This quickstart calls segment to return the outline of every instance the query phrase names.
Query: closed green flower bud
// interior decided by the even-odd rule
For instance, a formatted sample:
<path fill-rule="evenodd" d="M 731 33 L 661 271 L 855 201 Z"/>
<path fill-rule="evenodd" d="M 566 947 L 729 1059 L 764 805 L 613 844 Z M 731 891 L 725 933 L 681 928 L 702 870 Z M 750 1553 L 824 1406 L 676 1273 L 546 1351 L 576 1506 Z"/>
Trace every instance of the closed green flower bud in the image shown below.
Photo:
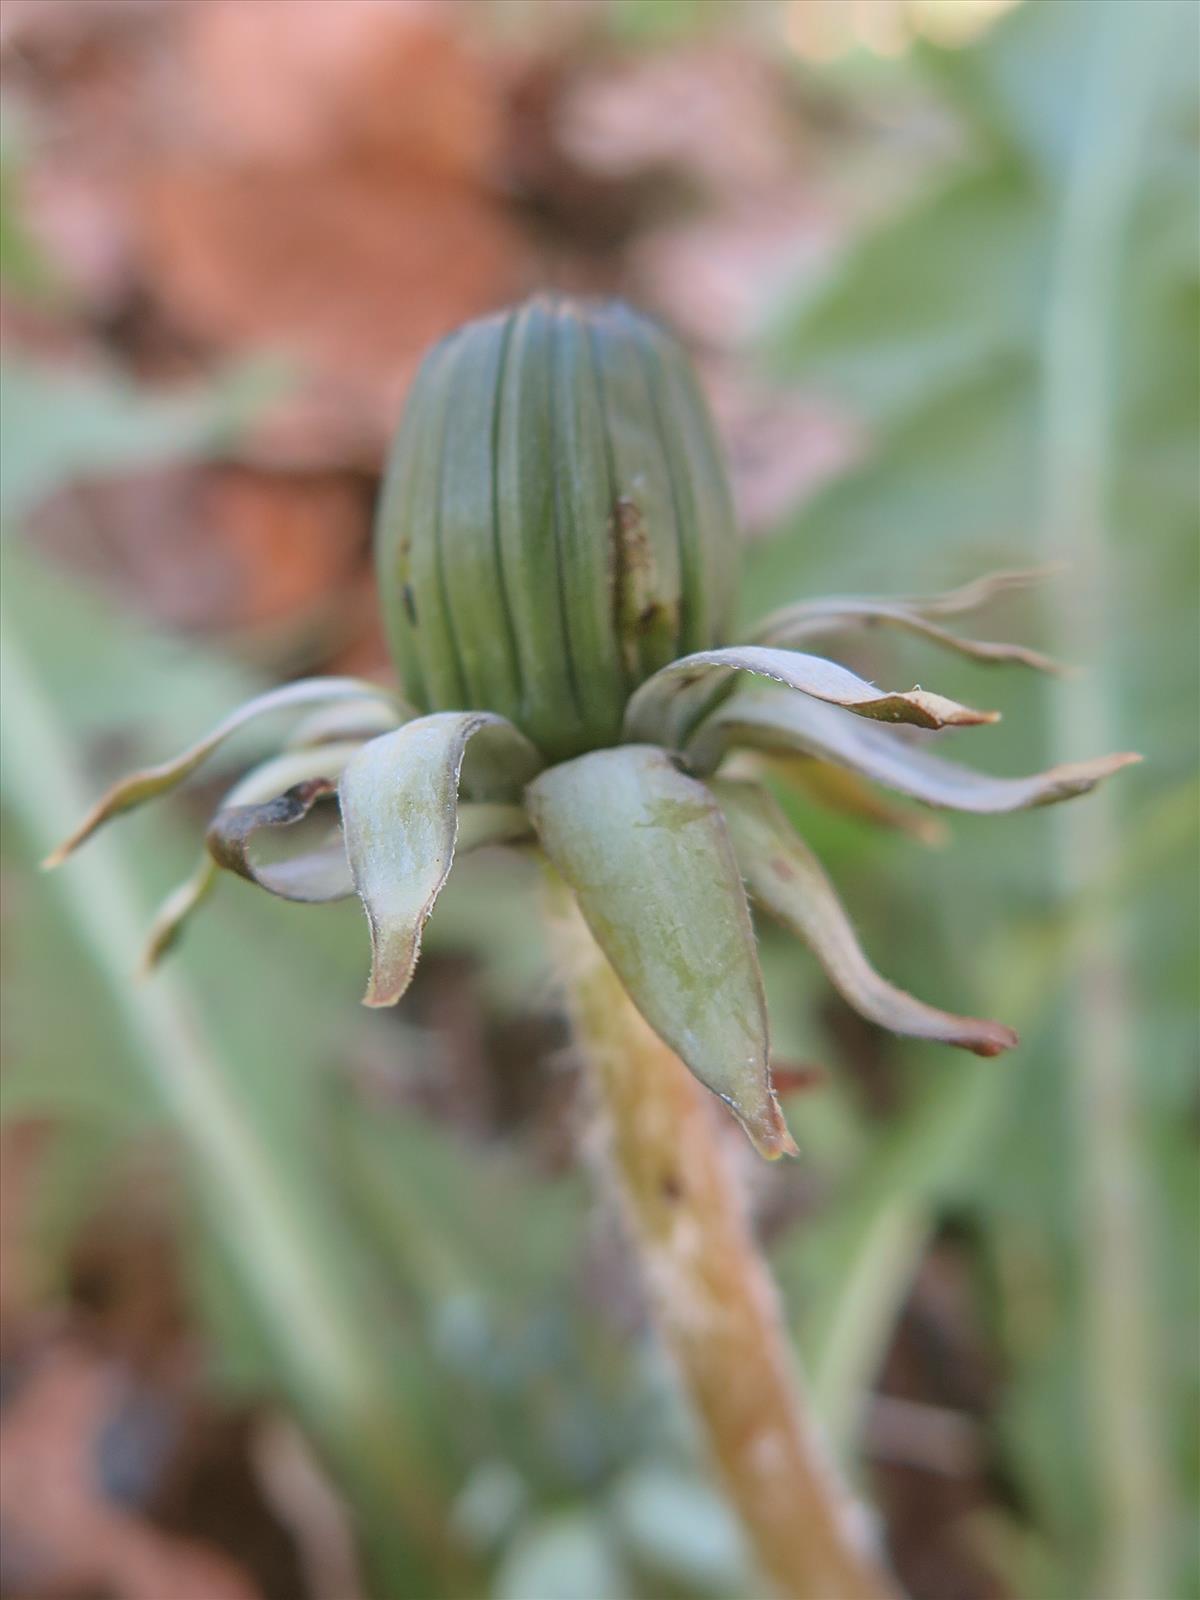
<path fill-rule="evenodd" d="M 246 775 L 209 824 L 204 860 L 164 904 L 151 935 L 148 963 L 169 947 L 224 868 L 290 900 L 321 902 L 359 894 L 372 934 L 368 1005 L 393 1005 L 409 987 L 425 926 L 457 855 L 483 844 L 535 844 L 573 896 L 598 945 L 644 1020 L 706 1086 L 732 1108 L 763 1155 L 794 1150 L 771 1084 L 767 1014 L 748 896 L 809 944 L 846 1000 L 864 1016 L 892 1030 L 993 1056 L 1018 1042 L 1007 1026 L 938 1010 L 890 984 L 871 967 L 825 873 L 766 788 L 721 768 L 726 754 L 761 752 L 820 776 L 873 817 L 887 816 L 865 779 L 936 807 L 993 813 L 1068 800 L 1139 757 L 1128 753 L 1064 765 L 1024 778 L 988 778 L 896 738 L 893 722 L 931 729 L 993 722 L 997 717 L 926 690 L 890 691 L 798 646 L 815 634 L 887 624 L 974 659 L 1053 666 L 1028 648 L 960 637 L 942 622 L 1031 577 L 1009 572 L 930 599 L 850 597 L 796 602 L 763 619 L 745 644 L 720 644 L 735 597 L 737 546 L 729 492 L 706 409 L 681 349 L 653 323 L 624 307 L 542 299 L 454 332 L 422 362 L 398 437 L 379 516 L 377 545 L 387 629 L 411 706 L 368 681 L 329 678 L 295 682 L 253 698 L 174 759 L 136 772 L 111 787 L 49 860 L 58 863 L 109 819 L 175 788 L 245 724 L 289 708 L 308 711 L 285 752 Z M 338 834 L 279 858 L 281 838 L 336 794 Z"/>
<path fill-rule="evenodd" d="M 410 701 L 422 711 L 482 708 L 505 715 L 554 762 L 618 742 L 625 703 L 640 683 L 675 658 L 722 642 L 736 594 L 737 539 L 729 487 L 708 411 L 682 347 L 654 323 L 622 305 L 540 297 L 519 308 L 466 325 L 433 348 L 418 371 L 392 454 L 375 534 L 388 639 Z"/>

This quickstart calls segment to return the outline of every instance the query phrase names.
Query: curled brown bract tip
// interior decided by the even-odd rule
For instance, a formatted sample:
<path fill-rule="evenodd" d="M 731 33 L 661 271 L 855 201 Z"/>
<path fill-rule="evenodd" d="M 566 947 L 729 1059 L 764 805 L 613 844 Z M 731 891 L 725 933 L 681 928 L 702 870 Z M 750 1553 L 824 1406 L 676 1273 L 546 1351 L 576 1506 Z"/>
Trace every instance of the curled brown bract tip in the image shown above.
<path fill-rule="evenodd" d="M 376 949 L 370 977 L 361 1003 L 369 1009 L 386 1009 L 397 1004 L 408 988 L 416 960 L 416 951 L 412 953 L 406 962 L 391 962 L 385 968 Z"/>
<path fill-rule="evenodd" d="M 735 1111 L 745 1131 L 758 1154 L 768 1161 L 775 1161 L 784 1156 L 795 1157 L 801 1152 L 787 1126 L 776 1097 L 772 1093 L 762 1111 L 752 1119 L 746 1117 Z"/>
<path fill-rule="evenodd" d="M 1020 1042 L 1019 1036 L 1015 1030 L 1003 1024 L 981 1020 L 975 1023 L 973 1033 L 960 1039 L 953 1039 L 946 1042 L 958 1045 L 981 1057 L 992 1058 L 1017 1047 Z"/>
<path fill-rule="evenodd" d="M 41 863 L 43 870 L 56 870 L 108 821 L 154 797 L 170 784 L 162 778 L 163 768 L 153 768 L 131 775 L 113 784 L 91 808 L 77 826 Z"/>
<path fill-rule="evenodd" d="M 1048 804 L 1090 793 L 1100 782 L 1125 768 L 1142 763 L 1145 758 L 1140 754 L 1133 752 L 1120 752 L 1109 756 L 1088 761 L 1065 763 L 1045 774 L 1043 778 L 1054 781 L 1031 802 L 1036 805 Z"/>
<path fill-rule="evenodd" d="M 85 820 L 64 840 L 39 862 L 40 870 L 49 872 L 58 869 L 101 824 L 105 819 L 105 814 L 95 807 Z"/>
<path fill-rule="evenodd" d="M 877 699 L 853 708 L 866 717 L 884 722 L 901 722 L 932 730 L 953 727 L 991 725 L 1001 720 L 1001 712 L 997 710 L 984 710 L 962 705 L 943 696 L 922 690 L 918 687 L 906 694 L 882 695 Z"/>
<path fill-rule="evenodd" d="M 429 908 L 423 905 L 412 919 L 404 924 L 390 927 L 368 911 L 371 952 L 370 972 L 361 1004 L 371 1009 L 386 1009 L 397 1004 L 409 987 L 419 958 L 421 939 Z"/>
<path fill-rule="evenodd" d="M 773 1147 L 760 1150 L 764 1157 L 769 1161 L 779 1160 L 783 1157 L 793 1158 L 800 1156 L 800 1150 L 790 1132 L 785 1129 Z"/>

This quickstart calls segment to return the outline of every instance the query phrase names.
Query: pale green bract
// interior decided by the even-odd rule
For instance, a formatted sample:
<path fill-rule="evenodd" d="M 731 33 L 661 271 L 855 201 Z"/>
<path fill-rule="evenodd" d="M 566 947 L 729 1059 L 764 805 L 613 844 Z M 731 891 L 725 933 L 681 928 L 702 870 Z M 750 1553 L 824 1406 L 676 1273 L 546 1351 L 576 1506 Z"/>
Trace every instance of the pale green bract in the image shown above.
<path fill-rule="evenodd" d="M 490 742 L 489 786 L 517 793 L 541 763 L 531 744 L 505 720 L 488 713 L 444 713 L 419 718 L 365 745 L 343 770 L 338 790 L 346 849 L 355 887 L 365 907 L 371 931 L 372 967 L 364 1002 L 371 1007 L 393 1005 L 408 987 L 418 956 L 422 931 L 451 869 L 458 830 L 458 790 L 469 741 Z M 495 775 L 507 770 L 507 782 Z"/>
<path fill-rule="evenodd" d="M 756 688 L 732 695 L 701 726 L 687 748 L 689 762 L 699 771 L 712 771 L 731 748 L 742 748 L 796 753 L 830 762 L 932 807 L 982 814 L 996 814 L 1053 804 L 1088 792 L 1107 776 L 1140 759 L 1126 752 L 1086 762 L 1066 763 L 1026 777 L 993 777 L 947 760 L 923 745 L 904 742 L 888 729 L 867 724 L 837 707 Z"/>
<path fill-rule="evenodd" d="M 586 922 L 643 1016 L 707 1087 L 731 1107 L 760 1151 L 771 1156 L 793 1148 L 770 1084 L 766 1006 L 746 897 L 721 810 L 709 788 L 678 770 L 661 748 L 629 745 L 587 755 L 547 770 L 528 789 L 527 804 L 542 847 L 575 894 Z"/>
<path fill-rule="evenodd" d="M 425 926 L 457 855 L 487 843 L 540 851 L 573 892 L 595 938 L 649 1026 L 734 1113 L 764 1156 L 794 1151 L 771 1085 L 767 1014 L 746 893 L 809 945 L 844 998 L 866 1017 L 895 1031 L 994 1055 L 1017 1041 L 1001 1024 L 940 1012 L 891 985 L 868 964 L 826 874 L 765 789 L 745 776 L 755 750 L 886 786 L 930 806 L 986 813 L 1042 805 L 1079 795 L 1135 757 L 1119 754 L 1022 778 L 988 777 L 945 760 L 888 723 L 935 731 L 997 719 L 925 689 L 881 689 L 838 663 L 789 647 L 817 636 L 882 625 L 976 660 L 1053 667 L 1027 647 L 963 638 L 941 624 L 1037 574 L 999 573 L 938 597 L 847 597 L 799 602 L 770 614 L 740 646 L 725 639 L 736 596 L 738 544 L 729 487 L 710 418 L 684 352 L 660 327 L 625 306 L 542 298 L 459 330 L 431 350 L 414 381 L 381 496 L 375 539 L 386 628 L 404 696 L 358 679 L 315 679 L 254 698 L 176 759 L 134 774 L 112 788 L 53 857 L 61 861 L 107 819 L 177 787 L 237 731 L 271 712 L 303 711 L 280 756 L 262 763 L 229 792 L 208 829 L 202 862 L 166 900 L 152 927 L 145 965 L 158 961 L 227 868 L 282 898 L 316 903 L 358 894 L 367 913 L 373 952 L 366 1004 L 393 1005 L 411 983 Z M 728 756 L 739 760 L 739 782 L 717 773 Z"/>
<path fill-rule="evenodd" d="M 757 784 L 718 779 L 712 787 L 725 813 L 734 848 L 749 894 L 758 904 L 811 947 L 833 985 L 860 1014 L 896 1033 L 937 1040 L 990 1057 L 1016 1045 L 1014 1031 L 997 1023 L 950 1014 L 922 1003 L 877 975 L 860 948 L 852 926 L 819 862 L 790 825 L 774 797 Z"/>
<path fill-rule="evenodd" d="M 624 722 L 626 738 L 654 738 L 680 749 L 714 700 L 742 673 L 761 678 L 870 719 L 934 729 L 992 722 L 999 718 L 996 712 L 980 712 L 919 688 L 906 692 L 883 691 L 833 661 L 799 652 L 754 644 L 700 652 L 671 663 L 641 685 L 629 702 Z"/>

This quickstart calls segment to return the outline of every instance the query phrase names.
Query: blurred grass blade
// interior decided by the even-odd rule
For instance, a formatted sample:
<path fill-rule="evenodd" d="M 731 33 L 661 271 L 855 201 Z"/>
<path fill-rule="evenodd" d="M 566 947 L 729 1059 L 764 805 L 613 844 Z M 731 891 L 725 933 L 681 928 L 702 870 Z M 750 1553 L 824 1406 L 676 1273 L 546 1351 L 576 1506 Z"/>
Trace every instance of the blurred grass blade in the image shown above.
<path fill-rule="evenodd" d="M 134 987 L 128 979 L 141 943 L 140 921 L 113 841 L 85 856 L 54 882 L 82 942 L 106 985 L 137 1064 L 192 1160 L 207 1219 L 274 1351 L 279 1377 L 318 1436 L 362 1512 L 372 1548 L 395 1592 L 431 1593 L 454 1587 L 458 1557 L 446 1537 L 441 1507 L 425 1463 L 409 1452 L 407 1421 L 398 1404 L 387 1347 L 347 1260 L 329 1247 L 329 1224 L 315 1189 L 282 1156 L 256 1113 L 205 1041 L 205 1032 L 182 990 L 165 977 L 151 986 Z M 16 611 L 7 611 L 0 634 L 6 705 L 1 734 L 7 797 L 34 842 L 49 843 L 79 808 L 80 778 L 52 707 L 41 691 L 22 644 Z"/>
<path fill-rule="evenodd" d="M 849 1458 L 892 1333 L 938 1223 L 945 1197 L 985 1163 L 987 1151 L 1008 1119 L 1021 1117 L 1022 1076 L 1015 1071 L 961 1073 L 933 1080 L 906 1115 L 872 1146 L 850 1185 L 848 1203 L 830 1214 L 828 1223 L 815 1238 L 812 1230 L 795 1229 L 776 1261 L 785 1285 L 802 1276 L 808 1287 L 800 1297 L 801 1344 L 812 1366 L 816 1404 L 839 1455 Z M 1074 966 L 1097 908 L 1078 906 L 1067 920 L 1012 930 L 986 945 L 982 965 L 1003 977 L 1000 998 L 1003 1009 L 1031 1035 L 1058 1000 L 1061 985 Z M 1127 865 L 1121 859 L 1110 864 L 1110 877 L 1092 887 L 1110 900 Z M 800 1260 L 814 1248 L 831 1270 L 817 1274 L 818 1292 Z"/>
<path fill-rule="evenodd" d="M 718 779 L 711 784 L 725 814 L 735 851 L 751 897 L 811 947 L 833 984 L 855 1011 L 890 1031 L 958 1046 L 982 1056 L 995 1056 L 1018 1043 L 1014 1030 L 992 1021 L 954 1015 L 925 1004 L 887 982 L 873 970 L 859 946 L 852 926 L 822 867 L 793 829 L 773 797 L 758 785 Z"/>
<path fill-rule="evenodd" d="M 1019 778 L 994 777 L 948 761 L 886 729 L 871 727 L 835 708 L 771 692 L 752 691 L 735 694 L 699 728 L 689 754 L 703 771 L 712 768 L 729 747 L 802 752 L 836 764 L 930 806 L 965 812 L 993 814 L 1053 804 L 1084 794 L 1113 773 L 1142 759 L 1134 753 L 1120 753 L 1088 761 L 1061 764 L 1038 774 Z"/>
<path fill-rule="evenodd" d="M 786 1291 L 792 1283 L 806 1285 L 795 1297 L 800 1308 L 800 1342 L 811 1370 L 818 1415 L 840 1460 L 852 1460 L 866 1407 L 896 1325 L 936 1225 L 940 1198 L 955 1176 L 980 1161 L 987 1134 L 995 1128 L 1019 1081 L 1007 1072 L 979 1071 L 935 1077 L 907 1116 L 877 1141 L 860 1169 L 856 1170 L 846 1203 L 833 1212 L 822 1232 L 793 1230 L 774 1260 Z M 812 1274 L 813 1252 L 829 1269 Z"/>
<path fill-rule="evenodd" d="M 504 719 L 484 712 L 442 712 L 419 718 L 365 745 L 343 771 L 339 792 L 346 846 L 354 882 L 367 914 L 371 933 L 372 966 L 364 1003 L 374 1007 L 396 1004 L 407 988 L 418 958 L 423 928 L 452 867 L 458 826 L 459 782 L 469 743 L 476 736 L 493 747 L 488 764 L 492 774 L 507 772 L 509 785 L 518 788 L 542 764 L 528 741 Z"/>
<path fill-rule="evenodd" d="M 549 769 L 529 787 L 527 803 L 544 850 L 574 892 L 586 922 L 641 1014 L 700 1080 L 731 1107 L 762 1154 L 771 1157 L 795 1151 L 770 1086 L 765 1000 L 745 894 L 720 812 L 708 789 L 677 770 L 662 749 L 625 746 L 596 752 Z"/>
<path fill-rule="evenodd" d="M 1121 516 L 1115 443 L 1122 380 L 1116 352 L 1136 319 L 1126 313 L 1129 256 L 1142 192 L 1152 178 L 1147 147 L 1178 53 L 1186 53 L 1193 87 L 1197 58 L 1196 7 L 1155 6 L 1146 11 L 1097 6 L 1079 42 L 1077 104 L 1064 151 L 1064 184 L 1050 236 L 1040 387 L 1040 524 L 1044 550 L 1089 576 L 1089 585 L 1072 606 L 1054 608 L 1054 635 L 1074 657 L 1112 635 L 1115 539 Z M 1147 1260 L 1151 1237 L 1139 1141 L 1138 1051 L 1130 1004 L 1134 955 L 1124 918 L 1097 919 L 1067 998 L 1068 1049 L 1072 1081 L 1078 1205 L 1085 1240 L 1080 1255 L 1084 1334 L 1080 1356 L 1087 1382 L 1088 1455 L 1094 1462 L 1098 1518 L 1105 1531 L 1096 1551 L 1095 1588 L 1116 1600 L 1128 1595 L 1167 1593 L 1169 1498 L 1162 1453 L 1163 1418 L 1157 1408 L 1158 1356 L 1149 1323 Z M 1108 795 L 1081 816 L 1057 821 L 1053 870 L 1064 897 L 1074 896 L 1118 852 L 1122 829 Z M 1052 706 L 1055 747 L 1068 751 L 1111 740 L 1117 723 L 1115 685 L 1098 672 L 1068 685 Z M 1193 143 L 1192 196 L 1196 193 Z"/>
<path fill-rule="evenodd" d="M 106 821 L 170 791 L 189 778 L 224 741 L 251 722 L 277 711 L 331 701 L 372 697 L 386 703 L 386 691 L 363 681 L 349 678 L 318 678 L 294 682 L 259 695 L 228 715 L 211 731 L 172 760 L 135 772 L 113 785 L 89 811 L 69 835 L 46 857 L 47 868 L 59 866 Z"/>
<path fill-rule="evenodd" d="M 995 722 L 999 713 L 973 710 L 944 697 L 917 688 L 907 693 L 883 691 L 833 661 L 799 652 L 752 645 L 697 652 L 672 663 L 644 682 L 631 698 L 625 716 L 625 735 L 629 740 L 648 739 L 681 749 L 695 724 L 713 700 L 743 672 L 758 676 L 817 700 L 843 707 L 861 717 L 931 728 Z"/>
<path fill-rule="evenodd" d="M 1071 571 L 1071 593 L 1046 605 L 1047 649 L 1082 666 L 1099 653 L 1109 660 L 1021 720 L 1026 772 L 1036 764 L 1034 737 L 1053 705 L 1055 757 L 1084 757 L 1135 742 L 1151 758 L 1119 815 L 1116 795 L 1025 830 L 972 873 L 1036 905 L 1069 890 L 1077 931 L 1070 960 L 1085 954 L 1074 1007 L 1056 1006 L 1028 1052 L 1029 1073 L 966 1073 L 949 1079 L 904 1154 L 888 1135 L 845 1181 L 852 1215 L 830 1241 L 827 1282 L 838 1299 L 815 1347 L 823 1394 L 839 1390 L 835 1410 L 853 1410 L 876 1362 L 946 1204 L 938 1184 L 954 1162 L 956 1207 L 967 1206 L 984 1252 L 1026 1263 L 1038 1283 L 995 1325 L 1008 1371 L 997 1420 L 1020 1497 L 1059 1563 L 1056 1593 L 1173 1594 L 1194 1585 L 1188 1530 L 1174 1512 L 1195 1500 L 1194 1431 L 1181 1421 L 1187 1381 L 1171 1329 L 1194 1320 L 1194 1152 L 1182 1130 L 1193 1099 L 1183 1042 L 1194 1038 L 1195 880 L 1193 845 L 1177 846 L 1172 869 L 1120 892 L 1120 922 L 1079 890 L 1118 857 L 1119 847 L 1164 789 L 1195 768 L 1197 9 L 1189 4 L 1140 8 L 1046 0 L 1013 9 L 971 49 L 918 49 L 912 61 L 933 67 L 967 119 L 949 178 L 858 239 L 820 294 L 771 331 L 776 371 L 848 401 L 869 450 L 790 519 L 786 537 L 755 546 L 746 616 L 778 605 L 778 596 L 862 586 L 898 549 L 930 565 L 954 548 L 955 560 L 1050 557 Z M 1063 969 L 1050 961 L 1038 927 L 987 953 L 1002 1011 L 1027 1030 Z M 924 615 L 947 618 L 977 600 L 970 587 Z M 1021 1572 L 1008 1575 L 1014 1592 L 1051 1593 Z M 1012 969 L 1027 969 L 1027 1003 L 1014 1003 Z M 1006 1140 L 994 1163 L 981 1159 L 1001 1121 Z M 1000 1085 L 1036 1095 L 1036 1117 Z M 946 935 L 955 938 L 960 915 L 944 911 Z"/>

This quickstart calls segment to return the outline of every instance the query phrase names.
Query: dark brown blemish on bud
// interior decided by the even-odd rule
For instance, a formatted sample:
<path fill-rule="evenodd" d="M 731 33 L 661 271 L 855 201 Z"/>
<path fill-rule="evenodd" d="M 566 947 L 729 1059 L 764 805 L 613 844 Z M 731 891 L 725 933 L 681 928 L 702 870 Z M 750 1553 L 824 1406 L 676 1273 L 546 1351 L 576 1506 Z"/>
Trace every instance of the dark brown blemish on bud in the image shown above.
<path fill-rule="evenodd" d="M 1014 1030 L 1000 1023 L 988 1023 L 984 1025 L 988 1031 L 961 1042 L 973 1053 L 984 1058 L 994 1057 L 1016 1047 L 1019 1042 L 1019 1036 Z"/>
<path fill-rule="evenodd" d="M 667 599 L 658 593 L 659 575 L 642 507 L 630 497 L 622 496 L 616 500 L 610 524 L 611 562 L 614 625 L 630 670 L 637 666 L 637 641 L 655 633 L 678 631 L 680 608 L 679 599 Z"/>
<path fill-rule="evenodd" d="M 677 1174 L 673 1172 L 667 1172 L 660 1178 L 659 1189 L 661 1197 L 669 1203 L 675 1203 L 682 1199 L 684 1191 L 682 1183 Z"/>
<path fill-rule="evenodd" d="M 628 496 L 619 496 L 615 502 L 614 512 L 618 531 L 622 540 L 631 543 L 639 539 L 645 542 L 644 517 L 643 512 L 637 502 Z"/>
<path fill-rule="evenodd" d="M 610 533 L 613 557 L 612 570 L 614 612 L 619 628 L 623 628 L 631 616 L 636 617 L 644 602 L 653 573 L 653 556 L 646 531 L 642 510 L 636 502 L 626 497 L 619 497 L 615 502 L 610 523 Z"/>
<path fill-rule="evenodd" d="M 776 856 L 771 859 L 770 866 L 775 875 L 785 881 L 790 881 L 796 878 L 797 874 L 796 870 L 786 858 Z"/>

